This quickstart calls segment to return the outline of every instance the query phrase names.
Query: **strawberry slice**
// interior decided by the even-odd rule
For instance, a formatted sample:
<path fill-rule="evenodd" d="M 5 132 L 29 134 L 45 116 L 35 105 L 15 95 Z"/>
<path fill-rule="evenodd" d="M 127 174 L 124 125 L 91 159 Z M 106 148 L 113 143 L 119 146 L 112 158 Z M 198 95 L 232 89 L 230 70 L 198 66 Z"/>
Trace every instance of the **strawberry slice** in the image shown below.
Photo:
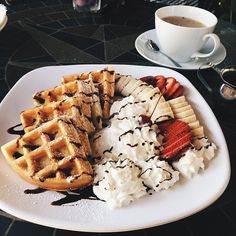
<path fill-rule="evenodd" d="M 141 78 L 140 79 L 144 82 L 145 82 L 150 85 L 153 85 L 151 86 L 156 87 L 157 81 L 155 77 L 153 76 L 146 76 Z"/>
<path fill-rule="evenodd" d="M 156 81 L 157 79 L 156 87 L 158 87 L 163 94 L 165 90 L 166 80 L 166 78 L 164 76 L 158 75 L 159 76 L 155 76 Z"/>
<path fill-rule="evenodd" d="M 185 122 L 178 120 L 170 120 L 168 121 L 160 122 L 158 126 L 164 136 L 163 144 L 163 148 L 161 151 L 161 157 L 165 159 L 170 160 L 176 159 L 176 158 L 181 155 L 177 155 L 180 153 L 190 145 L 190 143 L 192 135 L 190 129 L 190 127 Z"/>
<path fill-rule="evenodd" d="M 179 82 L 176 81 L 174 85 L 168 92 L 167 94 L 169 98 L 170 96 L 172 98 L 173 95 L 179 88 L 181 86 Z"/>
<path fill-rule="evenodd" d="M 171 97 L 172 92 L 176 83 L 177 82 L 175 78 L 171 77 L 168 77 L 166 80 L 166 84 L 165 88 L 166 86 L 166 92 L 165 90 L 164 96 L 166 99 L 170 99 Z"/>
<path fill-rule="evenodd" d="M 173 95 L 172 93 L 172 98 L 176 98 L 182 95 L 183 95 L 184 89 L 182 85 L 180 85 L 180 86 L 174 93 Z"/>
<path fill-rule="evenodd" d="M 181 137 L 177 139 L 177 138 L 172 140 L 172 142 L 165 143 L 164 145 L 164 149 L 162 151 L 162 155 L 166 155 L 164 154 L 169 153 L 171 152 L 175 154 L 173 155 L 177 154 L 173 152 L 176 152 L 174 151 L 178 152 L 184 147 L 190 143 L 191 133 L 192 132 L 190 132 L 183 134 L 182 137 Z"/>

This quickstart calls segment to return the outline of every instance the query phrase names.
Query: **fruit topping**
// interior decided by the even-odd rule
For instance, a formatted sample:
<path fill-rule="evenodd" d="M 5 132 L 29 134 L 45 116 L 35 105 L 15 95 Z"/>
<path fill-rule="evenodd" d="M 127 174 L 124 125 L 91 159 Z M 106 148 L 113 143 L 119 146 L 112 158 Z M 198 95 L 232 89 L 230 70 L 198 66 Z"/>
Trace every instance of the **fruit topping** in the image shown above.
<path fill-rule="evenodd" d="M 141 78 L 142 81 L 147 83 L 148 84 L 154 86 L 152 87 L 156 87 L 157 81 L 155 77 L 153 76 L 146 76 Z"/>
<path fill-rule="evenodd" d="M 159 123 L 158 126 L 162 133 L 164 137 L 163 144 L 163 148 L 161 151 L 161 157 L 165 159 L 170 160 L 177 159 L 190 144 L 191 139 L 192 135 L 190 129 L 190 128 L 185 122 L 177 120 L 170 120 Z"/>
<path fill-rule="evenodd" d="M 150 117 L 149 117 L 145 115 L 140 115 L 138 121 L 140 125 L 146 125 L 144 124 L 151 125 L 152 125 L 152 121 L 151 121 Z"/>
<path fill-rule="evenodd" d="M 162 93 L 165 99 L 168 100 L 178 97 L 182 95 L 183 95 L 183 87 L 175 78 L 171 77 L 166 77 L 159 75 L 157 76 L 146 76 L 141 78 L 142 81 L 147 83 L 153 86 L 154 87 L 158 87 Z"/>
<path fill-rule="evenodd" d="M 158 87 L 162 93 L 164 95 L 166 88 L 166 78 L 163 76 L 155 76 L 156 80 L 157 80 L 156 87 Z"/>

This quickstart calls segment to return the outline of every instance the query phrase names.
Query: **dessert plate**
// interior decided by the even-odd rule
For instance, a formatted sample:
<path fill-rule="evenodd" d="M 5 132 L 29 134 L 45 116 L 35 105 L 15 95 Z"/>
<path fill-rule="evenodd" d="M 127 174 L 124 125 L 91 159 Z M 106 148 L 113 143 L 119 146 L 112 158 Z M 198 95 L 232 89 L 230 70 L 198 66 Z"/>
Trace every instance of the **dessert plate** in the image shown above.
<path fill-rule="evenodd" d="M 212 62 L 216 65 L 220 63 L 225 59 L 226 55 L 226 51 L 225 47 L 221 44 L 219 48 L 215 54 L 207 58 L 204 58 L 194 59 L 186 63 L 178 63 L 183 67 L 177 67 L 166 57 L 160 53 L 158 52 L 154 52 L 150 50 L 146 47 L 145 42 L 149 39 L 153 40 L 155 42 L 157 41 L 155 29 L 153 29 L 145 32 L 138 36 L 135 42 L 135 45 L 136 49 L 139 53 L 141 55 L 146 59 L 156 64 L 161 65 L 167 67 L 174 68 L 180 70 L 182 69 L 187 70 L 198 70 L 201 65 L 202 70 L 203 69 L 209 68 L 208 62 Z M 213 48 L 213 42 L 209 40 L 204 46 L 201 50 L 202 53 L 211 51 L 211 48 Z"/>
<path fill-rule="evenodd" d="M 0 209 L 24 220 L 43 225 L 68 230 L 98 232 L 113 232 L 134 230 L 161 225 L 178 220 L 191 215 L 205 208 L 214 202 L 224 191 L 228 183 L 230 175 L 230 166 L 228 150 L 223 133 L 213 113 L 204 99 L 194 87 L 183 75 L 170 69 L 159 67 L 151 67 L 128 65 L 109 65 L 113 67 L 117 73 L 124 74 L 130 74 L 137 78 L 147 75 L 157 75 L 172 76 L 176 78 L 186 89 L 185 95 L 195 110 L 201 123 L 205 126 L 207 136 L 217 145 L 218 149 L 215 157 L 206 168 L 206 170 L 190 180 L 183 180 L 183 178 L 173 187 L 168 190 L 145 197 L 124 208 L 112 210 L 108 208 L 106 203 L 92 198 L 76 201 L 61 205 L 54 202 L 60 200 L 65 203 L 68 199 L 66 195 L 59 192 L 46 191 L 42 192 L 38 189 L 22 180 L 9 166 L 1 153 L 0 156 Z M 55 66 L 39 68 L 28 73 L 19 80 L 4 99 L 0 105 L 0 146 L 11 140 L 20 136 L 10 134 L 6 131 L 10 128 L 20 123 L 19 115 L 22 110 L 33 106 L 32 98 L 32 94 L 41 90 L 58 85 L 62 76 L 69 74 L 85 72 L 104 69 L 107 65 L 73 65 L 69 66 Z M 25 194 L 30 192 L 38 194 Z M 77 198 L 83 198 L 82 195 Z"/>

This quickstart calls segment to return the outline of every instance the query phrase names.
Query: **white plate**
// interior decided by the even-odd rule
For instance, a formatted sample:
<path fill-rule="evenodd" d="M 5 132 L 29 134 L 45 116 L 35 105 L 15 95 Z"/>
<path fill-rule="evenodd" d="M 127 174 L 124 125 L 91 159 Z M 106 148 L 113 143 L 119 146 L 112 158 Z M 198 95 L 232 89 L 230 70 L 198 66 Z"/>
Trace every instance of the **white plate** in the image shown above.
<path fill-rule="evenodd" d="M 141 55 L 146 59 L 154 63 L 164 66 L 177 69 L 192 70 L 197 70 L 201 66 L 202 69 L 211 67 L 207 64 L 207 62 L 211 62 L 217 65 L 218 64 L 220 63 L 225 59 L 226 55 L 226 50 L 222 43 L 216 53 L 212 56 L 207 58 L 207 59 L 200 58 L 197 60 L 192 60 L 186 63 L 178 63 L 183 67 L 176 67 L 169 59 L 158 52 L 154 52 L 150 50 L 145 46 L 145 42 L 149 39 L 153 40 L 155 42 L 157 41 L 155 29 L 154 29 L 147 31 L 138 36 L 135 42 L 135 45 L 136 49 L 139 53 Z M 209 52 L 213 46 L 213 43 L 210 39 L 204 46 L 201 51 L 202 52 Z M 205 67 L 201 65 L 206 64 Z"/>
<path fill-rule="evenodd" d="M 186 89 L 186 96 L 197 112 L 201 112 L 198 116 L 207 130 L 206 132 L 210 139 L 214 141 L 218 147 L 217 155 L 210 163 L 206 170 L 191 180 L 187 181 L 181 181 L 172 188 L 168 190 L 145 197 L 133 203 L 128 207 L 114 210 L 110 210 L 104 201 L 82 200 L 76 203 L 62 206 L 52 206 L 50 202 L 63 198 L 60 193 L 47 191 L 43 193 L 34 195 L 24 194 L 24 190 L 29 189 L 34 189 L 35 187 L 25 182 L 14 173 L 5 160 L 2 153 L 0 157 L 0 208 L 5 211 L 15 216 L 28 221 L 57 228 L 80 231 L 103 232 L 127 231 L 161 225 L 170 222 L 189 216 L 205 208 L 215 201 L 223 192 L 228 184 L 230 173 L 230 166 L 228 150 L 226 144 L 222 131 L 213 113 L 205 101 L 199 93 L 185 77 L 178 73 L 169 69 L 158 67 L 150 67 L 127 65 L 113 65 L 116 72 L 123 74 L 130 74 L 138 78 L 147 75 L 155 75 L 160 74 L 166 76 L 174 76 Z M 60 84 L 60 79 L 63 75 L 104 69 L 108 65 L 74 65 L 70 66 L 57 66 L 45 67 L 34 70 L 23 76 L 15 85 L 2 102 L 0 106 L 0 146 L 18 136 L 8 134 L 6 130 L 10 127 L 20 123 L 19 114 L 22 110 L 33 106 L 32 97 L 32 93 Z"/>

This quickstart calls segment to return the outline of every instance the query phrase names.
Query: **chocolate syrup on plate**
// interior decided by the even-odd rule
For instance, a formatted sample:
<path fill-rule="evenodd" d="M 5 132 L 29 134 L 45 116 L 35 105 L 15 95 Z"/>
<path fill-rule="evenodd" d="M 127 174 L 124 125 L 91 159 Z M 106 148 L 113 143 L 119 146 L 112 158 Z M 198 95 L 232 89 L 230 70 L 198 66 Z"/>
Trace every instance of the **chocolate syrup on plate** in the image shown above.
<path fill-rule="evenodd" d="M 74 190 L 70 192 L 58 192 L 64 195 L 65 196 L 60 199 L 52 202 L 51 205 L 56 206 L 60 206 L 69 203 L 73 203 L 79 201 L 83 199 L 92 200 L 99 200 L 95 194 L 93 192 L 92 186 L 90 186 L 86 188 L 81 190 Z"/>
<path fill-rule="evenodd" d="M 15 128 L 22 126 L 21 122 L 20 124 L 18 124 L 9 128 L 7 131 L 9 134 L 16 135 L 20 135 L 21 136 L 25 134 L 24 130 L 22 129 L 24 128 L 18 129 Z"/>
<path fill-rule="evenodd" d="M 88 187 L 83 189 L 73 190 L 69 192 L 63 191 L 56 191 L 59 193 L 65 196 L 63 196 L 63 197 L 58 200 L 51 202 L 51 205 L 56 206 L 61 206 L 65 204 L 78 202 L 79 201 L 83 199 L 92 200 L 101 200 L 93 193 L 93 189 L 92 186 L 90 186 Z M 37 188 L 33 189 L 27 189 L 23 192 L 26 194 L 39 194 L 48 191 L 48 190 L 40 188 Z"/>
<path fill-rule="evenodd" d="M 34 189 L 27 189 L 23 192 L 26 194 L 37 194 L 42 193 L 48 191 L 45 189 L 40 188 L 36 188 Z"/>

